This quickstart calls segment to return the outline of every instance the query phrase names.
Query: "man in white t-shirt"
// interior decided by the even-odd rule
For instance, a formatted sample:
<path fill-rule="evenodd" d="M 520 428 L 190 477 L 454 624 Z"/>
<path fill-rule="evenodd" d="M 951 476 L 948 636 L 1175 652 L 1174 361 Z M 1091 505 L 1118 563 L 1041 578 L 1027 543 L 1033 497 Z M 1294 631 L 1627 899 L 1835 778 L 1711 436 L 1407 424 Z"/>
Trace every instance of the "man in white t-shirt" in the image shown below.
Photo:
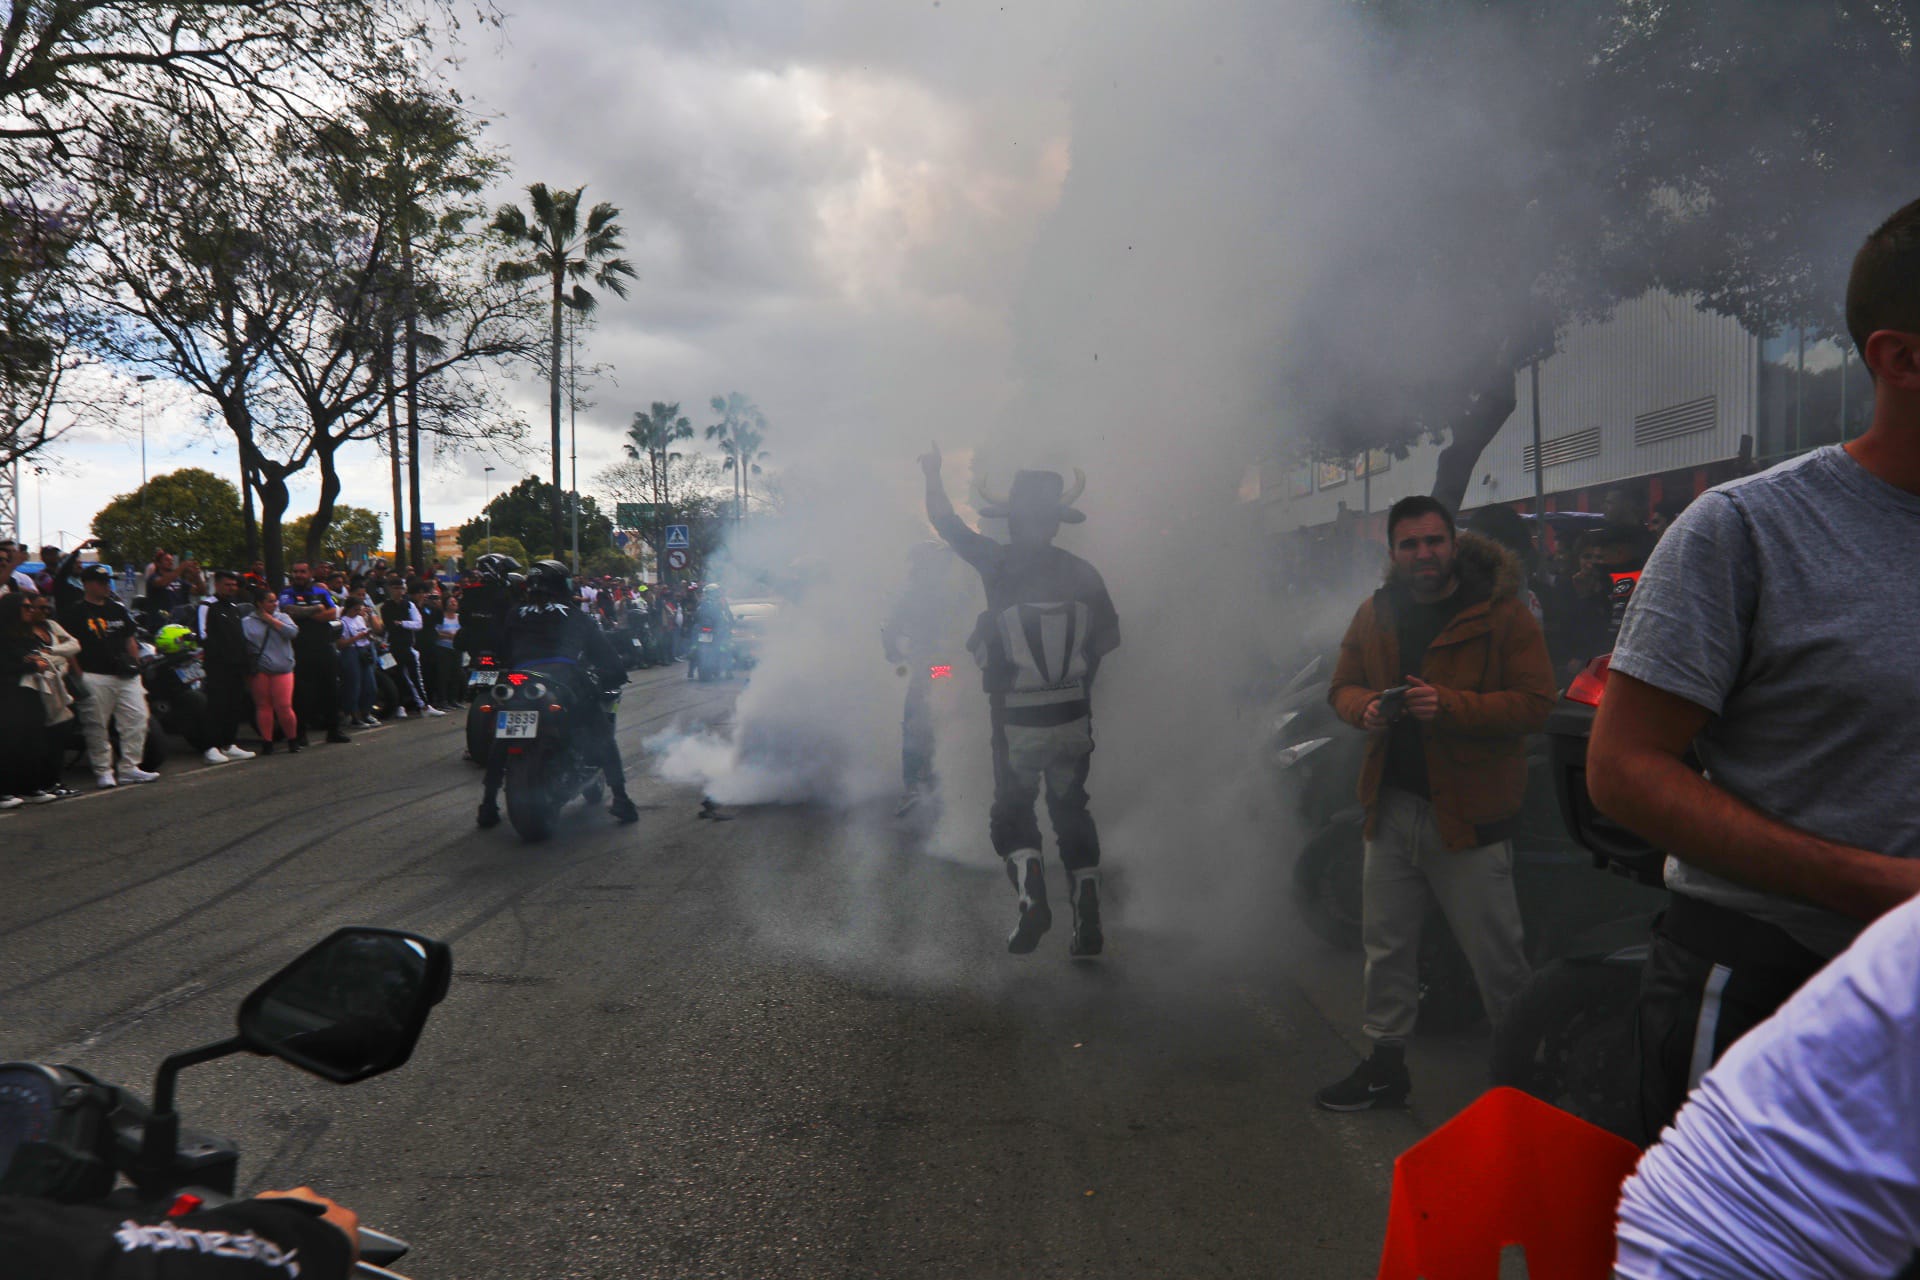
<path fill-rule="evenodd" d="M 1920 898 L 1882 917 L 1766 1021 L 1737 1041 L 1702 1080 L 1679 1115 L 1625 1185 L 1619 1208 L 1616 1271 L 1619 1280 L 1891 1280 L 1913 1261 L 1920 1246 L 1920 1126 L 1913 1121 L 1920 1090 Z"/>

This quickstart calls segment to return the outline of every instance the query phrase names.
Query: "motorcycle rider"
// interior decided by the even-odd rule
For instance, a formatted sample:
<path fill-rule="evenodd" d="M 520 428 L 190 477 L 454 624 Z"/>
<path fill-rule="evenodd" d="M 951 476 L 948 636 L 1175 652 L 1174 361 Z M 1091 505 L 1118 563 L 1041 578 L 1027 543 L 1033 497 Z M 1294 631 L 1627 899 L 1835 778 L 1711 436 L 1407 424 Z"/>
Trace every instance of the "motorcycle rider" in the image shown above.
<path fill-rule="evenodd" d="M 907 585 L 882 628 L 882 643 L 887 660 L 901 669 L 909 679 L 902 722 L 902 775 L 905 794 L 895 816 L 902 818 L 937 795 L 938 784 L 934 769 L 935 741 L 931 697 L 931 662 L 952 654 L 961 624 L 957 616 L 957 593 L 951 580 L 952 554 L 943 542 L 924 542 L 910 549 Z"/>
<path fill-rule="evenodd" d="M 713 635 L 711 650 L 717 654 L 729 654 L 733 615 L 720 583 L 706 583 L 693 616 L 693 626 L 697 629 L 711 628 Z M 688 678 L 695 679 L 699 668 L 690 660 Z M 699 640 L 696 633 L 695 644 Z"/>
<path fill-rule="evenodd" d="M 132 1212 L 99 1204 L 66 1204 L 22 1196 L 0 1196 L 0 1249 L 5 1249 L 8 1275 L 44 1277 L 88 1277 L 95 1280 L 345 1280 L 357 1261 L 358 1214 L 304 1186 L 290 1192 L 266 1191 L 248 1199 L 172 1217 L 168 1208 Z"/>
<path fill-rule="evenodd" d="M 1068 872 L 1074 923 L 1068 954 L 1077 958 L 1099 955 L 1103 947 L 1098 888 L 1099 841 L 1088 805 L 1087 780 L 1093 748 L 1090 691 L 1102 659 L 1120 645 L 1118 616 L 1100 574 L 1088 562 L 1052 545 L 1061 523 L 1081 523 L 1085 517 L 1071 505 L 1085 485 L 1080 472 L 1069 492 L 1057 472 L 1019 471 L 1005 500 L 982 491 L 981 517 L 1007 519 L 1011 542 L 1003 545 L 961 522 L 944 490 L 937 442 L 922 458 L 927 516 L 944 540 L 982 576 L 987 602 L 967 646 L 983 670 L 991 711 L 995 796 L 989 822 L 991 840 L 1018 894 L 1018 921 L 1007 943 L 1010 953 L 1030 954 L 1051 924 L 1035 804 L 1043 779 L 1062 862 Z"/>
<path fill-rule="evenodd" d="M 612 718 L 604 709 L 605 690 L 616 690 L 628 680 L 625 669 L 602 631 L 574 599 L 570 573 L 565 565 L 552 559 L 536 562 L 525 578 L 526 600 L 511 609 L 498 655 L 501 669 L 538 667 L 552 677 L 568 680 L 578 693 L 576 727 L 587 739 L 580 744 L 582 753 L 598 760 L 612 798 L 608 811 L 622 824 L 637 822 L 638 812 L 626 791 L 623 764 L 614 739 Z M 477 825 L 488 829 L 501 822 L 497 799 L 507 763 L 507 744 L 496 737 L 488 759 Z"/>

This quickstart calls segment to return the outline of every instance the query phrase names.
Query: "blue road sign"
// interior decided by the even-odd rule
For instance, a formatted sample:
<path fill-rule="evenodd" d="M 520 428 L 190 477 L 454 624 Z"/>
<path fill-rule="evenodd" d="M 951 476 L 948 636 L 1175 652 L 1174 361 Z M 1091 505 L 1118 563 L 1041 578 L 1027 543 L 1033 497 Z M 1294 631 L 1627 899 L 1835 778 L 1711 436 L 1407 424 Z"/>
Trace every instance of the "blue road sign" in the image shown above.
<path fill-rule="evenodd" d="M 689 526 L 684 524 L 666 525 L 665 532 L 665 546 L 667 550 L 690 549 Z"/>
<path fill-rule="evenodd" d="M 613 540 L 616 547 L 624 549 L 627 546 L 629 539 L 628 535 L 623 531 L 617 531 L 614 535 Z"/>

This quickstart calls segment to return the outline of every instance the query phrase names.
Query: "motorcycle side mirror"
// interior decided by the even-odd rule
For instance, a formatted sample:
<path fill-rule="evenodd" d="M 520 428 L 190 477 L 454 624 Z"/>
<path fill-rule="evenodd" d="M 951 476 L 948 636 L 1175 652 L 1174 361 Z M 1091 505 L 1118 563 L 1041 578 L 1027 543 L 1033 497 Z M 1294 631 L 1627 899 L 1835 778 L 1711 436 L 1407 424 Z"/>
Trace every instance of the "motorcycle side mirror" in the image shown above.
<path fill-rule="evenodd" d="M 1316 656 L 1294 675 L 1282 691 L 1282 696 L 1294 693 L 1305 687 L 1318 674 L 1323 664 L 1323 657 Z"/>
<path fill-rule="evenodd" d="M 336 931 L 257 987 L 241 1004 L 237 1019 L 239 1039 L 252 1051 L 274 1057 L 335 1083 L 348 1084 L 387 1072 L 408 1062 L 432 1008 L 446 996 L 451 976 L 451 950 L 446 944 L 406 932 L 370 927 L 347 927 Z"/>

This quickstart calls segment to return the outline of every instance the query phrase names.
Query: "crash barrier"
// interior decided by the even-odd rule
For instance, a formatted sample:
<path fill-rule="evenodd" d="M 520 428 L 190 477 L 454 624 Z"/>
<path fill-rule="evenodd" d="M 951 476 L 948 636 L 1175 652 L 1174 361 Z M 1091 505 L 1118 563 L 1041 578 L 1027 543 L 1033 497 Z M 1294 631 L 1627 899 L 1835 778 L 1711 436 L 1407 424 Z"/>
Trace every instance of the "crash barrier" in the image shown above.
<path fill-rule="evenodd" d="M 1621 1187 L 1642 1153 L 1631 1143 L 1514 1088 L 1494 1088 L 1396 1160 L 1388 1223 L 1378 1280 L 1495 1280 L 1501 1273 L 1502 1250 L 1515 1244 L 1525 1250 L 1528 1280 L 1609 1280 L 1613 1263 L 1615 1212 Z"/>

